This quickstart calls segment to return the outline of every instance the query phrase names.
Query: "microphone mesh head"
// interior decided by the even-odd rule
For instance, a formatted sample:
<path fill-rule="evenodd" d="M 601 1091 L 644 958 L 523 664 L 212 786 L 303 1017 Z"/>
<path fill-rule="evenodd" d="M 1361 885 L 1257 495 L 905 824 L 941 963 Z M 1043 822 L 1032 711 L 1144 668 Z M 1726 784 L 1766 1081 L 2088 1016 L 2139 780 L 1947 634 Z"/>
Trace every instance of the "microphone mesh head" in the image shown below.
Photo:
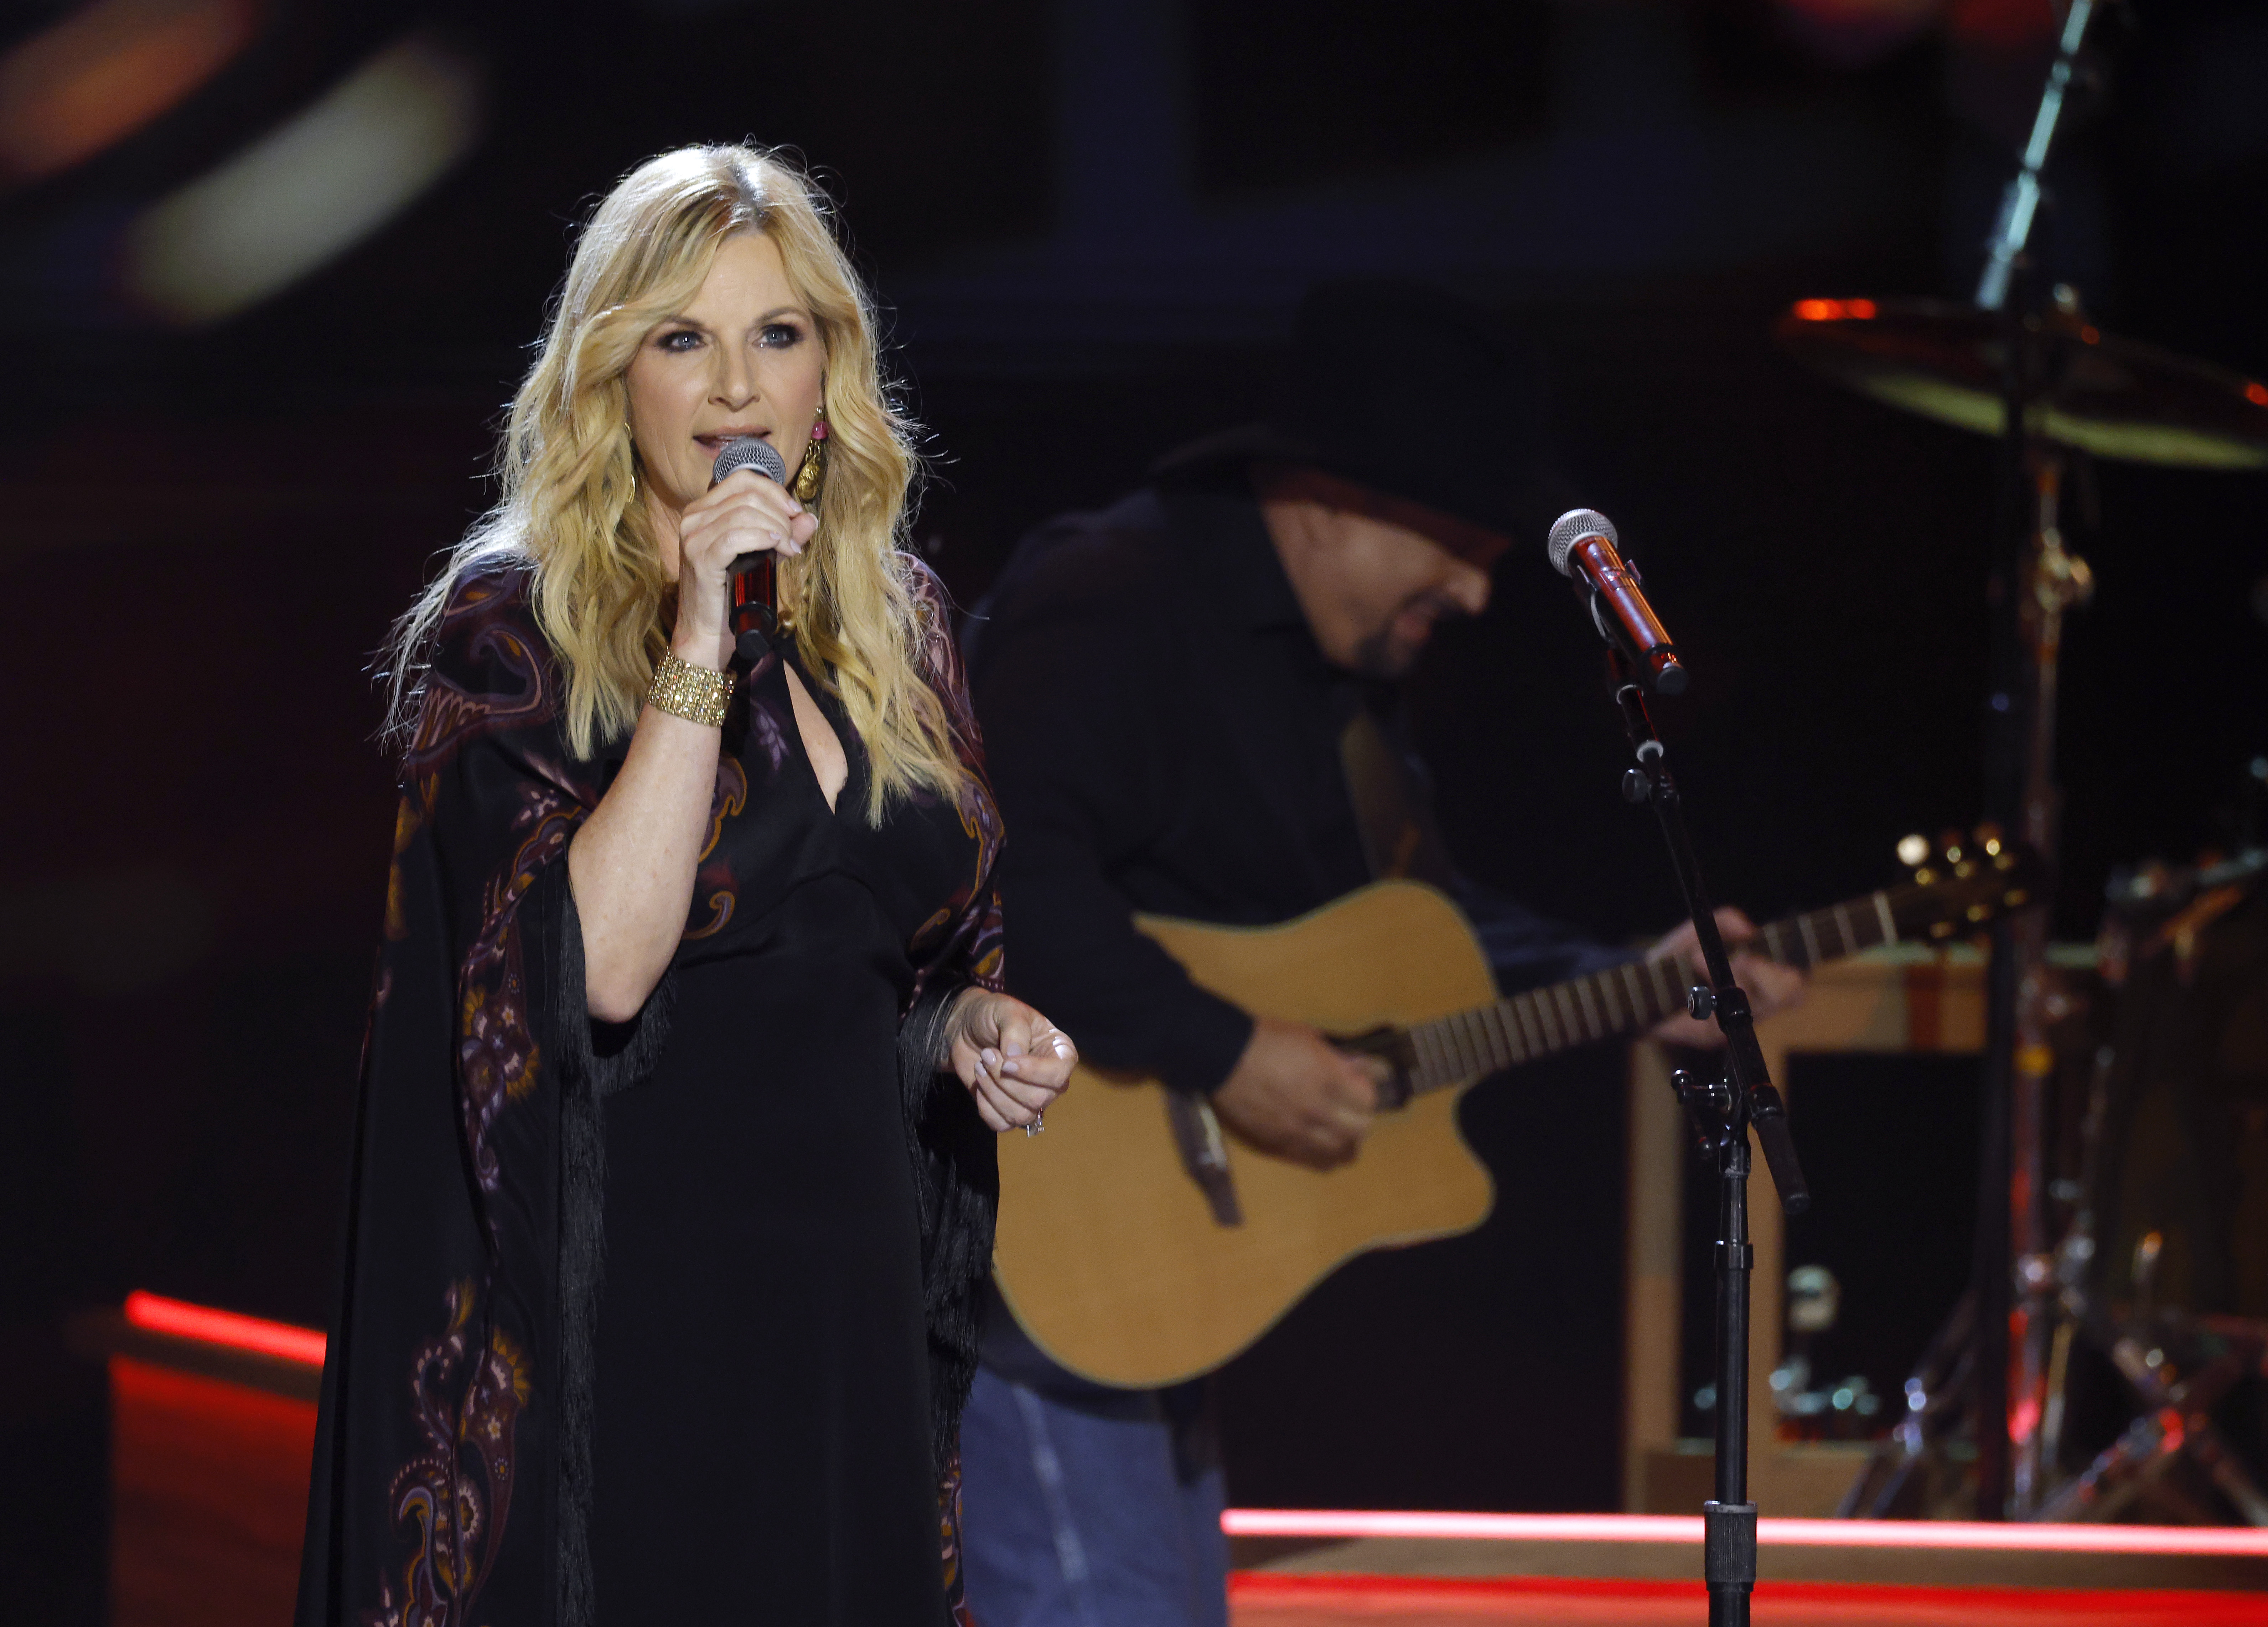
<path fill-rule="evenodd" d="M 1551 565 L 1562 575 L 1571 575 L 1568 561 L 1572 547 L 1585 536 L 1600 535 L 1618 548 L 1618 535 L 1612 523 L 1602 514 L 1589 509 L 1578 509 L 1564 514 L 1551 526 L 1547 544 Z"/>
<path fill-rule="evenodd" d="M 749 467 L 777 484 L 784 485 L 787 478 L 785 464 L 780 453 L 766 441 L 754 437 L 742 437 L 728 442 L 717 456 L 712 471 L 712 486 L 740 468 Z"/>

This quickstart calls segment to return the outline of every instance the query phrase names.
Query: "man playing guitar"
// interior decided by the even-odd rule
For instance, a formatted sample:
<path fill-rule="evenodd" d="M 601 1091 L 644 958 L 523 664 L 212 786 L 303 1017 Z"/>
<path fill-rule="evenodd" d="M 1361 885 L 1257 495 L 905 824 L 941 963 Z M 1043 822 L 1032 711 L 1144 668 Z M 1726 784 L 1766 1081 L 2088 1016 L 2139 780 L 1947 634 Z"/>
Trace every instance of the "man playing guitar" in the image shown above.
<path fill-rule="evenodd" d="M 1235 924 L 1283 922 L 1387 875 L 1427 880 L 1457 900 L 1507 992 L 1629 959 L 1456 875 L 1443 855 L 1391 698 L 1440 620 L 1484 609 L 1494 561 L 1516 537 L 1538 545 L 1554 509 L 1532 464 L 1542 438 L 1533 383 L 1514 351 L 1480 312 L 1426 287 L 1369 282 L 1320 287 L 1301 306 L 1290 362 L 1268 421 L 1186 447 L 1158 465 L 1153 483 L 1104 512 L 1058 519 L 1021 543 L 969 629 L 970 673 L 997 792 L 1010 831 L 1001 881 L 1016 937 L 1009 971 L 1018 990 L 1078 1033 L 1090 1064 L 1141 1073 L 1201 1098 L 1245 1146 L 1319 1169 L 1355 1160 L 1379 1104 L 1376 1063 L 1337 1049 L 1314 1028 L 1253 1015 L 1200 987 L 1132 920 L 1137 910 Z M 1062 1370 L 1031 1344 L 996 1295 L 963 1432 L 966 1570 L 971 1609 L 985 1625 L 1226 1623 L 1222 1483 L 1200 1386 L 1150 1392 L 1108 1388 Z M 1734 970 L 1762 1015 L 1800 995 L 1800 971 L 1737 953 Z M 1678 1043 L 1712 1044 L 1715 1028 L 1679 1016 L 1654 1031 Z M 1688 924 L 1648 953 L 1669 955 L 1691 944 Z M 1735 942 L 1753 930 L 1736 910 L 1719 919 Z"/>

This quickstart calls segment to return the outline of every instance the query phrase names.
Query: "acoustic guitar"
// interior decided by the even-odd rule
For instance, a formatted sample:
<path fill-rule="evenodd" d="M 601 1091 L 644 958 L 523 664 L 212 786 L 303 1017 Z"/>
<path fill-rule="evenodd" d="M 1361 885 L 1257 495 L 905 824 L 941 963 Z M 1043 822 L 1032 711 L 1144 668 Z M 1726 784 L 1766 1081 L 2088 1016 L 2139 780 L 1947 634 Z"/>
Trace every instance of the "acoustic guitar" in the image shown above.
<path fill-rule="evenodd" d="M 1072 1086 L 1048 1112 L 1045 1135 L 1003 1138 L 996 1278 L 1010 1308 L 1040 1347 L 1061 1366 L 1102 1383 L 1133 1388 L 1162 1387 L 1214 1369 L 1254 1342 L 1323 1277 L 1356 1254 L 1462 1233 L 1482 1224 L 1493 1204 L 1492 1180 L 1457 1130 L 1456 1103 L 1478 1079 L 1577 1045 L 1641 1033 L 1686 1007 L 1691 975 L 1674 961 L 1635 962 L 1508 998 L 1498 998 L 1486 956 L 1453 902 L 1430 886 L 1398 880 L 1376 883 L 1289 923 L 1256 929 L 1138 916 L 1137 922 L 1204 986 L 1253 1012 L 1311 1025 L 1390 1062 L 1395 1081 L 1357 1159 L 1328 1173 L 1293 1165 L 1227 1139 L 1208 1106 L 1145 1079 L 1079 1068 Z M 2038 884 L 2030 857 L 1992 839 L 1918 868 L 1908 884 L 1764 926 L 1749 947 L 1799 968 L 1899 941 L 1953 937 L 2029 901 Z"/>

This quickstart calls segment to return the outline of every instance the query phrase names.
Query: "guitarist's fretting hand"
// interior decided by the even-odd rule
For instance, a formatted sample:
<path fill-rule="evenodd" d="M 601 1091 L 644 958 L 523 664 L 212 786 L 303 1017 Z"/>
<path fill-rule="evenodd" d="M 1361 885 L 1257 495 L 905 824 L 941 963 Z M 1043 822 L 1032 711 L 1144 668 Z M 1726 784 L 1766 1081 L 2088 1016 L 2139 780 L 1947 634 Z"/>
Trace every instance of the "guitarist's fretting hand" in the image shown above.
<path fill-rule="evenodd" d="M 1756 927 L 1739 909 L 1721 907 L 1715 911 L 1716 924 L 1727 946 L 1734 981 L 1748 995 L 1753 1014 L 1759 1020 L 1800 1002 L 1808 983 L 1804 972 L 1737 947 L 1756 937 Z M 1648 961 L 1675 959 L 1682 968 L 1685 983 L 1706 982 L 1696 933 L 1690 920 L 1660 939 L 1646 954 Z M 1665 1043 L 1703 1049 L 1721 1047 L 1724 1038 L 1713 1018 L 1700 1020 L 1682 1014 L 1663 1020 L 1650 1031 L 1650 1037 Z"/>
<path fill-rule="evenodd" d="M 1352 1160 L 1377 1109 L 1375 1064 L 1340 1052 L 1313 1027 L 1263 1017 L 1256 1020 L 1252 1036 L 1233 1071 L 1211 1098 L 1217 1115 L 1234 1133 L 1258 1150 L 1313 1168 L 1327 1169 Z"/>

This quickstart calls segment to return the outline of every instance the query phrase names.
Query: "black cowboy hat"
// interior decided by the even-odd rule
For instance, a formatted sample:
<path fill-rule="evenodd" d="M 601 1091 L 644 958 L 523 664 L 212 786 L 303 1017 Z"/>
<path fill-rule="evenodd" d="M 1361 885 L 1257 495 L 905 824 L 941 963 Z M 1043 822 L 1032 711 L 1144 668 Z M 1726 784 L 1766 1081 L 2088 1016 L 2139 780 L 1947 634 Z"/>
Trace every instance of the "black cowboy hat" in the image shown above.
<path fill-rule="evenodd" d="M 1464 521 L 1511 541 L 1541 540 L 1555 515 L 1571 505 L 1565 483 L 1550 472 L 1541 367 L 1535 358 L 1484 310 L 1437 287 L 1390 278 L 1322 283 L 1310 290 L 1297 310 L 1288 356 L 1277 376 L 1267 418 L 1181 445 L 1152 464 L 1152 474 L 1160 479 L 1199 479 L 1266 460 L 1307 466 Z"/>

